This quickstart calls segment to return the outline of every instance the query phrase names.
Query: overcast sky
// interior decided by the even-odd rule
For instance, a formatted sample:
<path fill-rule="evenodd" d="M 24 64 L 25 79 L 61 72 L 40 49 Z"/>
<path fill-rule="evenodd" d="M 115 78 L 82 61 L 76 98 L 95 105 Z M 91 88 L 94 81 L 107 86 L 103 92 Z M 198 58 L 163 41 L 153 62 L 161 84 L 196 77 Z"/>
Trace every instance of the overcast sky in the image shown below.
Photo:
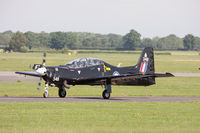
<path fill-rule="evenodd" d="M 130 29 L 134 29 L 140 33 L 144 37 L 153 37 L 158 36 L 162 37 L 171 34 L 175 34 L 180 37 L 184 37 L 185 35 L 190 33 L 196 36 L 200 36 L 200 0 L 0 0 L 0 33 L 7 30 L 27 32 L 28 31 L 38 32 L 45 31 L 45 32 L 62 31 L 84 32 L 103 33 L 101 34 L 114 33 L 124 35 L 130 31 Z"/>

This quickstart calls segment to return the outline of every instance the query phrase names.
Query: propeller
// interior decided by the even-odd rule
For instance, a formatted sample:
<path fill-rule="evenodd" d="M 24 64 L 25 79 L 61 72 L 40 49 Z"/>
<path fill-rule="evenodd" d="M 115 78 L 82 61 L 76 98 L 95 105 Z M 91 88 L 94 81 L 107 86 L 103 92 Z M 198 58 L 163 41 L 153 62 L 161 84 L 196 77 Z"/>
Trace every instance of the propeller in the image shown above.
<path fill-rule="evenodd" d="M 33 67 L 30 63 L 29 68 L 32 69 L 33 69 Z"/>
<path fill-rule="evenodd" d="M 44 67 L 45 66 L 46 58 L 46 51 L 43 55 L 43 59 L 42 66 Z"/>
<path fill-rule="evenodd" d="M 42 65 L 37 64 L 39 65 L 36 64 L 32 67 L 36 72 L 42 75 L 45 75 L 47 70 L 46 69 L 45 65 L 46 59 L 46 52 L 45 54 L 44 52 L 43 57 Z M 40 81 L 39 79 L 37 90 L 40 90 L 41 85 L 42 81 L 42 77 L 40 77 Z"/>
<path fill-rule="evenodd" d="M 39 79 L 37 90 L 40 90 L 42 79 L 40 76 L 40 81 Z"/>
<path fill-rule="evenodd" d="M 42 75 L 45 75 L 47 70 L 45 66 L 46 58 L 46 53 L 44 53 L 43 58 L 42 64 L 34 64 L 34 66 L 32 68 L 38 73 Z"/>

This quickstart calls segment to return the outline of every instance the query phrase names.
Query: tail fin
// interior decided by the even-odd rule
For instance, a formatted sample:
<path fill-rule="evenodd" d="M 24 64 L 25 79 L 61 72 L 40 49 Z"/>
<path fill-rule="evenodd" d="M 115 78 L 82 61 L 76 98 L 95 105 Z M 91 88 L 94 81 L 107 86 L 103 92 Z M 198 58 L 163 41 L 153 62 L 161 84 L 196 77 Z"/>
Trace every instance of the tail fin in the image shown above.
<path fill-rule="evenodd" d="M 141 55 L 140 57 L 137 65 L 139 74 L 154 74 L 154 55 L 153 48 L 149 47 L 146 47 L 141 54 Z"/>

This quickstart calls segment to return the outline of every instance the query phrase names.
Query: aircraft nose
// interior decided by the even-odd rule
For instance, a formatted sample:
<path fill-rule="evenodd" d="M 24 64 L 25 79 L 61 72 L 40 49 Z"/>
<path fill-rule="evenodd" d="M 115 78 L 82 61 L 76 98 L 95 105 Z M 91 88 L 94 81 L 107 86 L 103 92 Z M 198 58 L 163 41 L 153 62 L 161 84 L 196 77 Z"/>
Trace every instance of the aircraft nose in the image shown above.
<path fill-rule="evenodd" d="M 40 74 L 45 75 L 45 74 L 47 71 L 48 70 L 44 67 L 42 67 L 37 69 L 36 68 L 36 72 Z"/>

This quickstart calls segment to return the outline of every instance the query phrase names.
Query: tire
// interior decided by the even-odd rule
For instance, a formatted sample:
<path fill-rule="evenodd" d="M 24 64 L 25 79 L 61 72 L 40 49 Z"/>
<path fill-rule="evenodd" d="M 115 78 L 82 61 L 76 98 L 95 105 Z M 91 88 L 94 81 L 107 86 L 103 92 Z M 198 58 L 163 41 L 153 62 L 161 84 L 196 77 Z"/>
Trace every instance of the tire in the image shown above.
<path fill-rule="evenodd" d="M 104 90 L 102 94 L 103 98 L 105 99 L 109 99 L 110 97 L 110 93 L 107 92 L 107 90 Z"/>
<path fill-rule="evenodd" d="M 46 98 L 48 97 L 48 92 L 46 90 L 43 94 L 43 97 Z"/>
<path fill-rule="evenodd" d="M 59 88 L 58 94 L 60 98 L 64 98 L 66 95 L 66 90 L 63 88 L 61 88 L 63 89 Z"/>

